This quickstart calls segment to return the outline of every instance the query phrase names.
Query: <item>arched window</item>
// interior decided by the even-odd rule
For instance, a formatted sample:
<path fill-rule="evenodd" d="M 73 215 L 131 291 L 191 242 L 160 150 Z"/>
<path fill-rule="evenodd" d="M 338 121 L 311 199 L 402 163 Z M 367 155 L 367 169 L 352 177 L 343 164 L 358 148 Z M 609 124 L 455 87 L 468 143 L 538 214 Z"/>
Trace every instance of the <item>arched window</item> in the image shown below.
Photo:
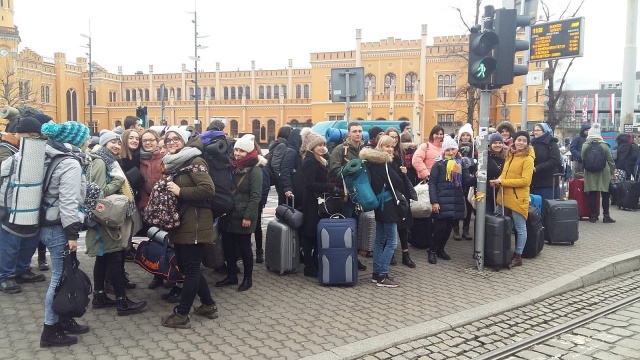
<path fill-rule="evenodd" d="M 312 119 L 309 119 L 304 123 L 306 127 L 312 127 L 313 125 Z"/>
<path fill-rule="evenodd" d="M 378 117 L 378 118 L 375 119 L 378 120 L 386 121 L 386 119 L 382 117 Z"/>
<path fill-rule="evenodd" d="M 170 93 L 170 97 L 175 98 L 175 90 L 174 88 L 170 88 L 169 95 Z"/>
<path fill-rule="evenodd" d="M 234 138 L 236 138 L 238 135 L 238 121 L 236 120 L 231 120 L 230 123 L 230 136 Z"/>
<path fill-rule="evenodd" d="M 267 86 L 266 89 L 266 97 L 267 99 L 271 99 L 272 97 L 272 90 L 271 86 Z"/>
<path fill-rule="evenodd" d="M 259 99 L 264 99 L 264 86 L 260 85 L 262 86 L 259 86 Z"/>
<path fill-rule="evenodd" d="M 210 90 L 210 96 L 211 100 L 215 100 L 216 98 L 216 94 L 215 87 L 211 87 Z"/>
<path fill-rule="evenodd" d="M 125 92 L 125 101 L 131 101 L 131 91 L 128 89 L 126 89 Z"/>
<path fill-rule="evenodd" d="M 279 95 L 280 91 L 279 90 L 279 86 L 277 85 L 275 85 L 273 89 L 274 93 L 274 99 L 279 99 Z"/>
<path fill-rule="evenodd" d="M 77 94 L 74 89 L 68 89 L 66 93 L 66 101 L 67 121 L 78 121 L 78 111 Z"/>
<path fill-rule="evenodd" d="M 255 119 L 252 122 L 252 134 L 254 135 L 255 139 L 260 139 L 260 129 L 261 125 L 259 120 Z"/>
<path fill-rule="evenodd" d="M 227 86 L 224 86 L 223 89 L 223 98 L 224 100 L 228 100 L 229 98 L 229 90 Z"/>
<path fill-rule="evenodd" d="M 238 94 L 238 99 L 240 99 L 241 101 L 243 94 L 243 88 L 244 87 L 240 86 L 237 88 Z"/>
<path fill-rule="evenodd" d="M 295 89 L 295 97 L 296 99 L 300 99 L 302 96 L 302 89 L 301 85 L 296 85 Z"/>
<path fill-rule="evenodd" d="M 145 89 L 144 91 L 145 97 L 145 101 L 149 101 L 150 96 L 150 92 L 149 89 Z"/>
<path fill-rule="evenodd" d="M 88 100 L 87 104 L 92 103 L 92 105 L 96 106 L 96 90 L 91 90 L 93 91 L 88 92 L 87 96 L 89 101 Z"/>
<path fill-rule="evenodd" d="M 137 99 L 137 90 L 133 89 L 131 91 L 132 96 L 131 101 L 135 102 Z"/>
<path fill-rule="evenodd" d="M 144 93 L 142 89 L 138 89 L 137 92 L 138 90 L 139 99 L 142 101 L 144 101 Z"/>
<path fill-rule="evenodd" d="M 177 88 L 176 91 L 176 99 L 180 101 L 181 99 L 182 101 L 182 90 L 181 88 Z"/>
<path fill-rule="evenodd" d="M 365 77 L 365 95 L 369 93 L 368 92 L 370 89 L 372 94 L 376 94 L 376 76 L 373 74 L 367 74 Z"/>
<path fill-rule="evenodd" d="M 267 121 L 267 142 L 270 143 L 270 142 L 275 140 L 275 121 L 271 119 Z"/>
<path fill-rule="evenodd" d="M 406 74 L 405 79 L 405 93 L 413 93 L 415 89 L 415 86 L 417 82 L 417 74 L 414 72 L 410 72 Z"/>
<path fill-rule="evenodd" d="M 408 121 L 410 120 L 406 117 L 401 117 L 397 120 L 400 121 Z"/>
<path fill-rule="evenodd" d="M 249 86 L 245 86 L 245 91 L 246 99 L 250 99 L 251 97 L 251 88 Z"/>
<path fill-rule="evenodd" d="M 155 126 L 155 122 L 153 120 L 150 120 L 148 121 L 149 127 Z"/>
<path fill-rule="evenodd" d="M 310 95 L 310 88 L 308 84 L 305 84 L 304 87 L 304 96 L 302 96 L 306 99 L 309 99 Z"/>
<path fill-rule="evenodd" d="M 389 94 L 392 87 L 395 89 L 396 83 L 396 75 L 392 73 L 389 73 L 385 75 L 384 82 L 384 92 L 385 94 Z"/>
<path fill-rule="evenodd" d="M 231 100 L 235 100 L 236 98 L 236 87 L 232 86 L 231 89 Z"/>
<path fill-rule="evenodd" d="M 285 100 L 286 98 L 287 100 L 287 86 L 285 85 L 281 85 L 282 92 Z"/>

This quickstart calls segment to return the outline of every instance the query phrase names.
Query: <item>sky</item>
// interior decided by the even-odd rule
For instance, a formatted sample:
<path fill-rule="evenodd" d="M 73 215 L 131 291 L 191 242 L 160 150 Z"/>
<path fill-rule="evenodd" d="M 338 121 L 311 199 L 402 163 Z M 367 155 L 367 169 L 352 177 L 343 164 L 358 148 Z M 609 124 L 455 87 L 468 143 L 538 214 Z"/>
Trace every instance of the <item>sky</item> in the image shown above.
<path fill-rule="evenodd" d="M 466 34 L 467 30 L 454 7 L 461 8 L 466 21 L 473 24 L 475 0 L 325 0 L 321 1 L 307 0 L 245 0 L 241 1 L 195 0 L 15 0 L 15 21 L 21 36 L 20 51 L 27 47 L 44 57 L 52 59 L 55 52 L 65 53 L 68 62 L 75 63 L 76 57 L 87 57 L 86 40 L 80 34 L 92 36 L 92 60 L 114 74 L 120 65 L 124 74 L 132 74 L 139 70 L 148 73 L 150 64 L 154 65 L 154 73 L 178 73 L 184 64 L 192 71 L 195 43 L 194 8 L 197 12 L 199 55 L 198 70 L 215 71 L 215 63 L 219 62 L 222 70 L 248 70 L 253 59 L 257 69 L 285 69 L 292 58 L 294 68 L 308 68 L 311 52 L 355 50 L 355 29 L 362 29 L 362 42 L 372 42 L 391 37 L 403 39 L 421 39 L 421 24 L 428 24 L 428 43 L 432 45 L 434 36 Z M 625 43 L 626 0 L 587 0 L 577 15 L 585 17 L 585 39 L 584 56 L 575 60 L 567 76 L 569 89 L 595 89 L 600 81 L 620 81 L 622 77 L 622 61 Z M 563 6 L 571 2 L 570 9 L 575 9 L 580 0 L 546 0 L 552 8 L 552 18 L 557 18 Z M 484 0 L 482 4 L 502 7 L 502 0 Z M 569 60 L 564 60 L 561 66 L 566 68 Z"/>

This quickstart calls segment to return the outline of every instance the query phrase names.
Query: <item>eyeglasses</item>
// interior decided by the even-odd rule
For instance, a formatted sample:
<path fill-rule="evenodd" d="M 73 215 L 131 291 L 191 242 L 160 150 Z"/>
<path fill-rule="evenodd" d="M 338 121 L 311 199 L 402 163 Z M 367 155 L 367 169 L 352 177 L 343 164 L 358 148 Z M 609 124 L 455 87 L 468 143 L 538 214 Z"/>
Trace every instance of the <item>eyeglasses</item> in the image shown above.
<path fill-rule="evenodd" d="M 174 137 L 172 138 L 165 138 L 165 143 L 168 144 L 173 143 L 177 143 L 181 141 L 182 140 L 178 137 Z"/>
<path fill-rule="evenodd" d="M 144 139 L 143 138 L 142 143 L 152 143 L 158 141 L 155 139 Z"/>

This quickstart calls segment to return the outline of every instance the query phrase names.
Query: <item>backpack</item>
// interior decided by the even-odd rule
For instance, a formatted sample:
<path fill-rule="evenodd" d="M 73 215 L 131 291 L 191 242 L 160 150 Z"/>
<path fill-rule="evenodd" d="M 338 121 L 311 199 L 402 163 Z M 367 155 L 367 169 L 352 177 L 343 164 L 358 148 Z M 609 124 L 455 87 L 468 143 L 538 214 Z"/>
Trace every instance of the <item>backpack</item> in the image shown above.
<path fill-rule="evenodd" d="M 582 157 L 584 168 L 585 170 L 591 172 L 600 172 L 605 168 L 606 164 L 606 156 L 604 148 L 596 141 L 591 141 L 585 150 L 583 158 Z"/>
<path fill-rule="evenodd" d="M 113 194 L 106 197 L 97 199 L 95 208 L 92 212 L 92 220 L 105 226 L 111 237 L 115 239 L 120 239 L 121 235 L 119 230 L 115 235 L 109 229 L 119 229 L 124 224 L 129 206 L 129 199 L 127 196 L 119 194 Z"/>
<path fill-rule="evenodd" d="M 220 137 L 212 140 L 209 144 L 205 146 L 205 150 L 201 156 L 207 164 L 208 168 L 208 172 L 214 184 L 215 190 L 215 195 L 208 200 L 214 218 L 218 218 L 232 211 L 234 206 L 233 197 L 235 190 L 235 185 L 232 178 L 232 169 L 230 162 L 228 151 L 229 146 L 225 136 Z"/>
<path fill-rule="evenodd" d="M 367 163 L 360 158 L 350 160 L 341 170 L 340 173 L 342 176 L 345 189 L 353 203 L 363 212 L 374 210 L 379 207 L 380 201 L 372 189 L 370 182 Z"/>
<path fill-rule="evenodd" d="M 79 263 L 76 252 L 69 252 L 67 248 L 64 254 L 63 259 L 63 271 L 59 281 L 55 289 L 52 307 L 53 311 L 60 316 L 70 318 L 77 318 L 82 317 L 85 313 L 89 303 L 92 290 L 91 280 L 86 273 L 79 269 Z"/>

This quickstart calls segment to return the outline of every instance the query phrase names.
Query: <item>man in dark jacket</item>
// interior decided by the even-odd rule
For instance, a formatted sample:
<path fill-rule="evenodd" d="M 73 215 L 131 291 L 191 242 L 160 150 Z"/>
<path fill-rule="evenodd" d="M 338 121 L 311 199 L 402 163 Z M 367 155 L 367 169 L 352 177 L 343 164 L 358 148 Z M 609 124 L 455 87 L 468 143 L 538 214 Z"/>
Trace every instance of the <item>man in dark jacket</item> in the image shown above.
<path fill-rule="evenodd" d="M 554 137 L 551 128 L 545 123 L 539 123 L 534 126 L 534 138 L 531 139 L 531 144 L 535 152 L 534 171 L 531 186 L 531 193 L 541 195 L 543 199 L 554 199 L 559 198 L 559 181 L 556 177 L 554 186 L 554 174 L 560 173 L 561 157 L 558 143 L 558 139 Z"/>
<path fill-rule="evenodd" d="M 288 138 L 292 130 L 292 127 L 287 125 L 280 128 L 277 135 L 277 139 L 270 144 L 268 150 L 269 155 L 267 155 L 268 165 L 267 163 L 268 168 L 272 173 L 272 180 L 275 180 L 275 184 L 270 185 L 275 185 L 278 195 L 278 204 L 282 204 L 285 202 L 285 198 L 280 179 L 283 161 L 288 145 Z"/>
<path fill-rule="evenodd" d="M 300 149 L 302 142 L 301 129 L 297 128 L 292 130 L 288 138 L 288 143 L 282 164 L 280 178 L 280 183 L 285 196 L 289 197 L 294 194 L 296 200 L 296 207 L 301 209 L 302 203 L 302 197 L 304 190 L 304 178 L 300 172 L 302 165 L 302 158 L 300 153 Z"/>
<path fill-rule="evenodd" d="M 638 157 L 639 150 L 638 146 L 633 142 L 631 134 L 620 134 L 616 139 L 617 145 L 617 157 L 615 161 L 616 169 L 620 169 L 626 171 L 626 179 L 629 180 L 634 171 L 635 164 Z"/>
<path fill-rule="evenodd" d="M 581 153 L 582 146 L 585 141 L 589 130 L 592 126 L 589 124 L 583 124 L 578 135 L 572 139 L 569 148 L 571 153 L 572 169 L 574 173 L 583 173 L 583 166 L 582 162 Z"/>

